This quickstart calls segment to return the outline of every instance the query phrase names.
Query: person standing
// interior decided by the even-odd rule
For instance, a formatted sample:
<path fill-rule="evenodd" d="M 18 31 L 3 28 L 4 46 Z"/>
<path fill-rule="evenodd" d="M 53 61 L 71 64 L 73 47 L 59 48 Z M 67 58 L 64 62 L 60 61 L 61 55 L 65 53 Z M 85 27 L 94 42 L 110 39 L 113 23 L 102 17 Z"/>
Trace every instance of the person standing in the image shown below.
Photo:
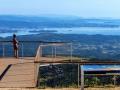
<path fill-rule="evenodd" d="M 13 34 L 13 45 L 14 53 L 14 57 L 18 58 L 18 40 L 16 38 L 16 34 Z"/>

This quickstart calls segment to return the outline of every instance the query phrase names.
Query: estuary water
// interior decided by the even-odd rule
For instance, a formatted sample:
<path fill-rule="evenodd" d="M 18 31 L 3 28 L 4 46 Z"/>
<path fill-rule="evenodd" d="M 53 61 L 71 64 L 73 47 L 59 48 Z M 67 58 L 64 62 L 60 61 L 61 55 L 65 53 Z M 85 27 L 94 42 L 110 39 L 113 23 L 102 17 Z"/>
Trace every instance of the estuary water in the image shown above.
<path fill-rule="evenodd" d="M 96 34 L 109 35 L 120 35 L 120 28 L 107 28 L 93 27 L 82 27 L 76 28 L 78 27 L 74 28 L 31 28 L 33 29 L 29 28 L 14 28 L 15 31 L 16 29 L 16 32 L 13 31 L 13 32 L 8 32 L 8 29 L 5 33 L 5 30 L 3 34 L 3 32 L 0 32 L 0 37 L 5 37 L 14 35 L 12 34 L 15 33 L 18 35 L 28 35 L 33 34 L 48 33 L 52 33 L 67 34 L 85 34 L 92 35 Z M 12 29 L 9 29 L 9 31 L 12 30 Z"/>
<path fill-rule="evenodd" d="M 97 71 L 110 70 L 108 71 L 113 70 L 118 70 L 119 72 L 120 68 L 120 65 L 83 65 L 83 70 L 86 71 Z"/>

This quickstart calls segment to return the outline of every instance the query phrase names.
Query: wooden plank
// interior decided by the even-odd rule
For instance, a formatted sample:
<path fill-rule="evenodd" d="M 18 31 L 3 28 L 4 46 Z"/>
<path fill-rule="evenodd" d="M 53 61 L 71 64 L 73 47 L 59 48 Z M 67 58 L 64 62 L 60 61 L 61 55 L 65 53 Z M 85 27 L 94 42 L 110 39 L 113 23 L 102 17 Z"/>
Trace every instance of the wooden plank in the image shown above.
<path fill-rule="evenodd" d="M 35 65 L 34 63 L 34 59 L 29 57 L 28 58 L 24 58 L 24 61 L 23 59 L 7 58 L 0 58 L 0 62 L 4 63 L 2 64 L 3 66 L 7 65 L 12 64 L 11 68 L 8 70 L 0 82 L 0 87 L 5 87 L 3 88 L 10 87 L 35 87 L 34 76 L 34 68 L 35 70 L 34 65 Z"/>

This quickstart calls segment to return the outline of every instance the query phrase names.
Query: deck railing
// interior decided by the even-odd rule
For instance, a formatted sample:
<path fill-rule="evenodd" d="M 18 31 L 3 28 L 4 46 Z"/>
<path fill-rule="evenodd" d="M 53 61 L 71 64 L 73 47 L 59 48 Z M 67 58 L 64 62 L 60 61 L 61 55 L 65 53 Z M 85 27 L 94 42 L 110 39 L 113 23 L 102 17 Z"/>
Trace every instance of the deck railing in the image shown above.
<path fill-rule="evenodd" d="M 50 42 L 32 41 L 19 41 L 20 49 L 21 56 L 24 57 L 26 56 L 25 52 L 29 52 L 27 51 L 29 50 L 27 46 L 31 44 L 32 45 L 33 45 L 31 48 L 33 49 L 34 47 L 34 52 L 33 56 L 35 57 L 35 68 L 34 72 L 35 74 L 35 79 L 34 81 L 39 84 L 37 85 L 41 88 L 49 88 L 47 87 L 57 88 L 72 87 L 81 88 L 81 90 L 92 90 L 92 88 L 89 89 L 91 86 L 96 88 L 95 84 L 96 85 L 102 85 L 100 88 L 102 87 L 102 90 L 104 90 L 104 87 L 109 85 L 110 84 L 104 85 L 96 83 L 96 82 L 89 86 L 89 82 L 86 83 L 86 76 L 90 76 L 91 77 L 96 76 L 94 77 L 98 76 L 94 74 L 91 74 L 91 76 L 87 74 L 86 75 L 84 71 L 82 68 L 83 65 L 120 65 L 120 62 L 118 61 L 90 61 L 79 59 L 75 60 L 75 59 L 73 56 L 72 48 L 73 48 L 71 43 L 69 43 L 67 44 L 69 48 L 68 50 L 65 46 L 64 48 L 59 47 L 65 43 L 57 42 Z M 7 44 L 11 46 L 10 51 L 12 48 L 12 42 L 10 41 L 1 41 L 2 48 L 1 50 L 3 58 L 5 55 L 6 57 L 6 51 L 8 48 Z M 112 86 L 120 87 L 119 82 L 120 76 L 119 79 L 117 78 L 114 77 L 119 76 L 119 74 L 116 74 L 115 73 L 111 74 L 106 76 L 112 76 L 110 77 L 113 78 L 113 82 L 111 82 Z M 62 55 L 61 52 L 57 52 L 62 49 L 67 49 L 67 54 L 69 51 L 69 55 L 65 57 L 66 56 L 59 56 Z M 46 49 L 52 50 L 50 52 L 49 54 L 48 51 L 45 50 L 47 52 L 47 55 L 45 56 L 43 48 L 44 49 L 47 47 L 50 47 Z M 41 60 L 46 57 L 49 58 L 51 58 L 52 59 L 45 60 Z M 105 77 L 106 75 L 98 74 Z M 37 77 L 36 75 L 38 75 L 38 80 L 36 77 Z M 37 66 L 39 65 L 40 63 L 40 66 Z M 34 45 L 32 44 L 34 43 Z M 36 42 L 36 46 L 35 44 Z M 60 57 L 60 61 L 59 59 Z M 36 65 L 37 63 L 38 65 Z M 95 90 L 94 88 L 93 90 Z M 51 47 L 52 46 L 54 47 Z M 51 54 L 51 57 L 50 55 Z M 118 79 L 118 82 L 117 80 Z"/>
<path fill-rule="evenodd" d="M 40 45 L 37 52 L 36 56 L 36 60 L 35 63 L 39 63 L 40 65 L 38 79 L 38 86 L 41 88 L 51 88 L 49 87 L 56 88 L 70 88 L 70 87 L 74 88 L 78 88 L 78 90 L 94 90 L 94 88 L 99 89 L 97 90 L 101 89 L 104 90 L 107 86 L 109 90 L 111 88 L 113 89 L 117 87 L 119 88 L 120 84 L 117 84 L 120 82 L 118 82 L 116 77 L 119 77 L 120 79 L 120 74 L 118 73 L 102 74 L 86 74 L 84 70 L 83 66 L 88 65 L 112 65 L 117 66 L 118 64 L 120 68 L 120 62 L 118 61 L 88 61 L 80 60 L 80 59 L 76 61 L 72 55 L 70 54 L 71 55 L 70 58 L 65 58 L 67 59 L 63 60 L 62 59 L 57 61 L 57 60 L 58 59 L 55 53 L 54 62 L 53 60 L 49 60 L 45 61 L 41 59 L 45 56 L 42 56 L 42 47 L 53 46 L 55 45 L 56 46 L 55 44 L 49 44 L 47 45 Z M 108 81 L 109 81 L 108 84 L 106 80 L 106 83 L 101 81 L 98 85 L 98 82 L 96 81 L 92 81 L 95 79 L 99 79 L 100 77 L 100 80 L 104 79 L 109 78 Z M 89 80 L 89 83 L 88 81 L 86 80 Z M 91 80 L 92 83 L 90 83 Z M 119 70 L 117 71 L 119 72 Z M 111 70 L 112 72 L 112 69 Z M 89 78 L 90 77 L 92 78 Z"/>
<path fill-rule="evenodd" d="M 29 56 L 34 57 L 36 54 L 36 52 L 38 48 L 38 46 L 42 44 L 43 42 L 44 44 L 51 43 L 60 43 L 58 42 L 51 42 L 37 41 L 19 41 L 19 56 L 21 57 L 25 57 Z M 13 46 L 12 41 L 0 41 L 0 57 L 13 57 L 14 56 L 13 51 Z"/>
<path fill-rule="evenodd" d="M 84 71 L 84 67 L 82 66 L 91 65 L 100 65 L 107 66 L 112 65 L 116 67 L 120 67 L 120 62 L 89 62 L 91 63 L 87 62 L 40 62 L 42 61 L 36 63 L 40 63 L 39 73 L 38 84 L 39 88 L 69 88 L 76 88 L 76 90 L 108 90 L 112 90 L 118 88 L 120 88 L 120 81 L 119 83 L 120 77 L 120 68 L 117 68 L 117 70 L 114 70 L 112 67 L 110 70 L 106 70 L 107 73 L 103 74 L 102 75 L 99 71 L 97 74 L 95 73 L 88 74 L 87 71 Z M 111 71 L 114 71 L 112 74 Z M 94 66 L 93 68 L 95 68 Z"/>

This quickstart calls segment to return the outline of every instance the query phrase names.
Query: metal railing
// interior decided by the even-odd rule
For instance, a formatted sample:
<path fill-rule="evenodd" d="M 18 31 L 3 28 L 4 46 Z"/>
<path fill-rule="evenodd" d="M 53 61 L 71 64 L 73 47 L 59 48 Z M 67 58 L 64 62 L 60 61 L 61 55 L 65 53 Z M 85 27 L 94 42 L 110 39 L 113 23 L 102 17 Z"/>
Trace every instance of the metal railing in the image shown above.
<path fill-rule="evenodd" d="M 39 45 L 39 46 L 36 53 L 35 59 L 34 63 L 35 62 L 34 66 L 35 64 L 35 83 L 38 85 L 39 82 L 37 81 L 39 76 L 38 74 L 39 70 L 39 64 L 42 64 L 39 62 L 44 61 L 43 59 L 42 61 L 43 57 L 47 57 L 46 60 L 50 58 L 52 59 L 52 62 L 56 62 L 57 58 L 57 49 L 56 51 L 57 47 L 64 45 L 66 43 L 50 43 L 48 44 L 43 44 Z M 52 53 L 49 53 L 46 51 L 44 55 L 44 47 L 45 49 L 46 47 L 50 47 L 46 49 L 48 49 L 50 50 L 48 51 Z M 72 56 L 71 56 L 69 60 L 72 60 Z M 70 54 L 71 55 L 72 55 L 71 51 Z M 47 52 L 47 56 L 43 56 L 46 55 Z M 52 50 L 49 49 L 52 48 Z M 71 44 L 70 43 L 70 45 L 71 45 Z M 53 50 L 53 48 L 54 48 L 54 49 Z M 53 61 L 53 59 L 54 59 L 54 60 Z"/>
<path fill-rule="evenodd" d="M 90 61 L 82 60 L 82 58 L 77 59 L 77 61 L 75 57 L 73 57 L 73 47 L 71 43 L 69 43 L 67 44 L 69 49 L 66 48 L 66 46 L 62 48 L 61 45 L 65 44 L 63 43 L 59 43 L 59 44 L 56 42 L 52 42 L 52 45 L 51 42 L 44 42 L 46 43 L 39 41 L 20 41 L 21 47 L 21 55 L 22 57 L 26 56 L 25 51 L 29 52 L 28 51 L 26 48 L 29 48 L 26 46 L 30 45 L 31 42 L 33 46 L 32 48 L 31 46 L 32 50 L 34 48 L 34 54 L 33 56 L 35 57 L 34 66 L 34 82 L 39 85 L 37 86 L 40 88 L 50 88 L 48 87 L 57 88 L 78 88 L 78 90 L 82 89 L 80 90 L 96 90 L 94 89 L 91 88 L 95 88 L 99 90 L 100 88 L 103 90 L 105 86 L 99 87 L 98 86 L 96 87 L 96 82 L 89 86 L 89 82 L 86 83 L 86 80 L 87 76 L 91 76 L 87 74 L 85 74 L 84 70 L 82 70 L 81 66 L 86 65 L 120 65 L 120 62 L 118 61 Z M 3 45 L 1 50 L 3 51 L 2 55 L 5 56 L 6 56 L 6 44 L 7 44 L 11 43 L 11 47 L 12 47 L 12 43 L 7 41 L 3 41 L 5 42 L 1 42 L 1 45 Z M 62 56 L 66 53 L 62 53 L 63 51 L 60 52 L 60 50 L 66 50 L 64 49 L 68 50 L 66 52 L 67 54 L 64 56 Z M 112 74 L 108 76 L 119 76 L 119 74 Z M 116 80 L 114 83 L 115 87 L 119 87 L 120 86 L 115 84 L 117 84 Z M 49 51 L 43 50 L 47 47 L 48 47 L 47 50 Z M 44 58 L 49 60 L 43 60 Z M 94 75 L 91 75 L 96 77 L 95 73 Z M 26 63 L 21 63 L 24 64 Z M 34 42 L 34 46 L 33 44 Z M 36 42 L 36 46 L 35 44 Z M 60 57 L 60 61 L 59 59 Z M 51 47 L 52 46 L 54 47 Z M 48 58 L 45 58 L 46 57 Z M 51 59 L 48 59 L 49 58 Z M 101 75 L 102 77 L 102 74 Z M 104 77 L 104 74 L 103 75 Z M 91 80 L 92 82 L 92 79 Z"/>
<path fill-rule="evenodd" d="M 40 64 L 39 72 L 38 77 L 38 87 L 41 88 L 51 88 L 49 87 L 56 88 L 77 88 L 83 90 L 94 90 L 96 87 L 98 90 L 102 89 L 103 90 L 105 89 L 105 85 L 104 87 L 100 85 L 96 86 L 96 82 L 92 83 L 92 85 L 87 85 L 88 83 L 87 81 L 89 76 L 93 76 L 93 79 L 97 77 L 99 75 L 91 74 L 86 74 L 83 68 L 84 65 L 120 65 L 120 62 L 116 61 L 85 61 L 79 58 L 80 59 L 76 61 L 73 56 L 72 53 L 73 52 L 69 52 L 72 54 L 68 55 L 71 57 L 64 60 L 60 59 L 62 60 L 57 61 L 57 55 L 59 55 L 60 54 L 56 54 L 56 49 L 57 45 L 58 47 L 62 45 L 50 44 L 46 44 L 48 45 L 40 45 L 37 51 L 36 57 L 35 59 L 35 63 Z M 51 61 L 49 60 L 45 61 L 41 59 L 45 56 L 42 55 L 44 51 L 43 50 L 44 47 L 48 47 L 49 46 L 53 46 L 55 47 L 54 52 L 55 52 L 53 56 L 53 48 L 52 51 L 52 57 L 50 58 L 54 58 L 54 62 L 52 59 Z M 120 74 L 109 74 L 111 75 L 99 74 L 104 77 L 107 76 L 111 76 L 116 77 L 114 76 L 119 76 Z M 112 85 L 115 88 L 116 81 L 114 80 L 113 79 L 114 84 Z M 112 87 L 108 87 L 107 89 L 114 88 Z M 73 50 L 71 49 L 70 49 L 71 51 Z M 103 83 L 102 81 L 101 84 Z M 60 56 L 59 58 L 61 58 Z M 91 80 L 92 82 L 92 79 Z"/>
<path fill-rule="evenodd" d="M 19 56 L 21 57 L 25 57 L 30 56 L 34 57 L 38 48 L 38 46 L 44 43 L 44 44 L 53 43 L 65 43 L 63 42 L 51 42 L 37 41 L 19 41 Z M 13 52 L 13 46 L 12 41 L 0 41 L 0 57 L 13 57 L 14 56 L 13 54 L 14 50 Z"/>
<path fill-rule="evenodd" d="M 27 42 L 23 41 L 19 41 L 19 47 L 18 52 L 19 50 L 19 55 L 20 57 L 31 56 L 35 56 L 35 53 L 37 48 L 40 43 L 39 42 L 35 42 L 35 43 L 36 44 L 32 45 L 34 42 L 29 42 L 25 41 Z M 12 42 L 10 41 L 1 41 L 0 44 L 1 48 L 0 46 L 0 57 L 13 57 L 14 56 L 13 52 L 14 54 Z"/>
<path fill-rule="evenodd" d="M 67 89 L 71 88 L 75 88 L 79 90 L 109 90 L 107 89 L 111 90 L 116 88 L 120 88 L 120 81 L 119 83 L 120 77 L 120 70 L 119 70 L 114 73 L 109 73 L 109 72 L 106 74 L 93 74 L 95 73 L 91 74 L 87 74 L 86 71 L 85 72 L 83 68 L 82 70 L 82 66 L 86 65 L 90 65 L 89 63 L 87 64 L 87 63 L 82 65 L 82 63 L 76 62 L 77 63 L 72 62 L 74 63 L 65 62 L 67 63 L 63 62 L 51 62 L 53 63 L 48 62 L 44 62 L 44 65 L 41 64 L 39 70 L 39 76 L 38 87 L 41 88 L 69 88 Z M 107 65 L 102 63 L 98 62 L 100 63 L 92 64 L 92 65 L 96 64 L 101 65 Z M 115 65 L 108 62 L 107 66 L 108 65 Z M 119 65 L 120 68 L 120 64 L 118 64 L 115 66 Z M 112 69 L 111 70 L 112 72 Z"/>
<path fill-rule="evenodd" d="M 108 88 L 107 89 L 112 89 L 117 87 L 118 89 L 120 85 L 116 85 L 117 83 L 116 79 L 114 79 L 112 85 L 108 85 L 112 83 L 104 83 L 107 85 L 102 85 L 103 82 L 102 81 L 100 82 L 101 84 L 97 84 L 99 83 L 94 79 L 98 79 L 96 74 L 86 74 L 83 68 L 84 65 L 117 65 L 115 66 L 120 65 L 120 62 L 118 61 L 85 61 L 80 60 L 80 59 L 76 61 L 72 55 L 73 54 L 70 54 L 70 58 L 63 60 L 62 59 L 58 61 L 56 60 L 59 59 L 56 55 L 58 54 L 54 53 L 55 57 L 51 57 L 56 59 L 54 61 L 52 60 L 43 61 L 42 58 L 45 57 L 41 54 L 43 53 L 41 49 L 42 47 L 46 47 L 50 45 L 42 45 L 40 46 L 39 47 L 36 55 L 36 59 L 37 59 L 35 63 L 40 63 L 40 67 L 38 71 L 39 71 L 38 80 L 38 87 L 41 88 L 78 88 L 78 90 L 102 90 L 100 89 L 104 90 L 104 89 L 106 90 L 106 87 Z M 106 76 L 110 76 L 114 77 L 119 76 L 120 78 L 120 74 L 116 74 L 114 73 L 112 74 L 107 75 L 103 74 L 99 74 L 102 78 L 102 75 L 105 80 L 106 78 Z M 92 79 L 88 81 L 87 82 L 89 76 L 92 76 Z M 102 79 L 101 77 L 100 80 Z M 61 56 L 60 58 L 62 58 Z M 110 78 L 109 80 L 111 80 Z"/>
<path fill-rule="evenodd" d="M 19 41 L 19 57 L 25 57 L 29 56 L 30 58 L 30 56 L 35 57 L 33 62 L 26 62 L 20 63 L 12 64 L 11 63 L 12 67 L 22 65 L 28 65 L 26 64 L 30 63 L 34 65 L 34 80 L 29 79 L 31 80 L 25 80 L 25 82 L 30 81 L 34 82 L 32 81 L 34 81 L 35 85 L 37 85 L 38 81 L 37 82 L 38 77 L 37 79 L 38 75 L 39 65 L 38 63 L 33 63 L 39 61 L 40 57 L 40 48 L 39 44 L 40 45 L 43 44 L 41 45 L 47 44 L 64 43 L 62 42 L 49 42 L 35 41 Z M 0 49 L 1 54 L 0 57 L 13 57 L 13 50 L 12 41 L 0 41 L 0 45 L 2 45 Z M 5 84 L 3 83 L 8 83 L 12 82 L 16 83 L 17 81 L 16 81 L 12 80 L 14 81 L 0 82 L 0 83 Z M 17 74 L 13 75 L 7 75 L 6 77 L 14 76 L 18 75 L 16 76 L 21 76 L 21 74 Z M 18 82 L 20 83 L 24 81 L 21 80 L 19 81 Z M 28 75 L 27 73 L 23 75 Z M 23 71 L 26 70 L 25 68 Z M 30 75 L 32 75 L 31 73 Z M 39 49 L 38 47 L 39 46 Z"/>

